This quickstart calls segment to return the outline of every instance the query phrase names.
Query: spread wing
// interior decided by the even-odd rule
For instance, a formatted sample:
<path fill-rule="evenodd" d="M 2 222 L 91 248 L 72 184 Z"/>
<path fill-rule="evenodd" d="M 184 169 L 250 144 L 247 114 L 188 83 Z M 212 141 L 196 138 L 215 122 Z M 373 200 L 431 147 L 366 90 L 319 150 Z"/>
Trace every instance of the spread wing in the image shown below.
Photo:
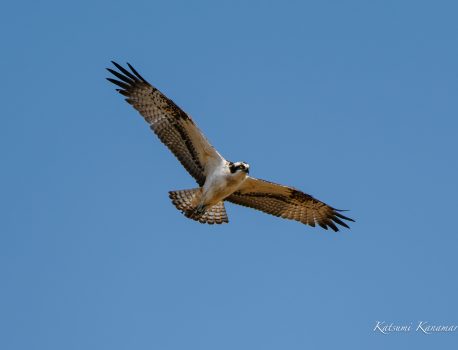
<path fill-rule="evenodd" d="M 131 72 L 114 62 L 112 62 L 119 72 L 109 68 L 106 69 L 120 80 L 109 78 L 106 79 L 120 87 L 117 91 L 121 94 L 127 97 L 126 101 L 134 107 L 143 117 L 150 127 L 164 144 L 168 147 L 186 169 L 196 180 L 199 185 L 203 186 L 207 175 L 207 171 L 225 159 L 215 150 L 195 124 L 189 115 L 182 110 L 171 100 L 150 84 L 128 63 Z"/>
<path fill-rule="evenodd" d="M 288 219 L 297 221 L 314 227 L 317 224 L 327 230 L 329 226 L 334 232 L 339 230 L 336 224 L 349 228 L 349 226 L 342 220 L 355 221 L 341 214 L 341 210 L 336 209 L 296 189 L 259 179 L 248 177 L 243 184 L 241 188 L 226 199 L 230 202 L 259 210 L 269 214 Z"/>

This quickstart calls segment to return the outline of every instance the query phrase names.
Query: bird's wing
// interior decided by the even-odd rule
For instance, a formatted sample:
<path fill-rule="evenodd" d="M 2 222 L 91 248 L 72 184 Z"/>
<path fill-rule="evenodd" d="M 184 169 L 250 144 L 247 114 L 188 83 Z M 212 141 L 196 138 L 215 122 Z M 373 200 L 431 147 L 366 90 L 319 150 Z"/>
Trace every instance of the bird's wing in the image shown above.
<path fill-rule="evenodd" d="M 342 220 L 355 221 L 341 214 L 341 210 L 336 209 L 296 189 L 259 179 L 248 177 L 242 185 L 242 187 L 227 198 L 230 202 L 262 211 L 269 214 L 287 219 L 294 220 L 314 227 L 317 224 L 326 230 L 329 226 L 334 232 L 339 230 L 336 224 L 349 228 L 349 226 Z"/>
<path fill-rule="evenodd" d="M 203 186 L 209 169 L 224 161 L 224 159 L 207 140 L 191 118 L 171 100 L 150 84 L 129 64 L 130 72 L 115 62 L 112 62 L 119 71 L 108 68 L 106 69 L 118 79 L 106 78 L 121 88 L 116 91 L 127 97 L 126 101 L 134 107 L 144 118 L 158 137 L 172 152 L 186 169 L 196 180 L 199 185 Z"/>

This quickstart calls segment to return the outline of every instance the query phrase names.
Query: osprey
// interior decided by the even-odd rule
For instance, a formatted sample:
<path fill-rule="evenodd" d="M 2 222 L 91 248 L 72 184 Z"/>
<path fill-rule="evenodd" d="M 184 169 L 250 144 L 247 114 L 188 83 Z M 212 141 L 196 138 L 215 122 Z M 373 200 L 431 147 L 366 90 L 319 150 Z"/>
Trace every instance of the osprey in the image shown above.
<path fill-rule="evenodd" d="M 116 91 L 127 97 L 126 101 L 138 111 L 163 143 L 168 147 L 184 167 L 197 182 L 198 188 L 170 191 L 169 196 L 175 206 L 187 217 L 201 223 L 214 224 L 228 223 L 228 219 L 224 205 L 225 201 L 256 209 L 275 216 L 298 221 L 313 227 L 317 224 L 323 228 L 338 231 L 337 224 L 349 228 L 343 220 L 355 221 L 341 214 L 341 210 L 336 209 L 294 188 L 281 185 L 249 176 L 250 165 L 244 162 L 231 162 L 222 157 L 208 141 L 191 118 L 171 100 L 150 84 L 128 63 L 129 71 L 113 61 L 112 62 L 119 71 L 107 68 L 118 79 L 106 78 L 121 88 Z"/>

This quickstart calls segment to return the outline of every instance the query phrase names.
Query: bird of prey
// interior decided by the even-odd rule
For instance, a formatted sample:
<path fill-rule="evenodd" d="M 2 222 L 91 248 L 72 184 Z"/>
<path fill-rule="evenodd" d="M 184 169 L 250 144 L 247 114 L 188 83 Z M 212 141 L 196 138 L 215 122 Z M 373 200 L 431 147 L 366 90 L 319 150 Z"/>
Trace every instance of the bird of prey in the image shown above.
<path fill-rule="evenodd" d="M 313 227 L 318 225 L 325 229 L 339 230 L 337 225 L 350 228 L 344 220 L 355 221 L 341 214 L 342 211 L 334 208 L 295 188 L 281 185 L 249 176 L 250 165 L 244 162 L 232 162 L 225 159 L 209 142 L 196 125 L 192 118 L 173 102 L 148 82 L 128 63 L 129 70 L 112 61 L 117 70 L 106 68 L 118 79 L 106 78 L 119 87 L 117 91 L 126 97 L 126 101 L 138 111 L 161 141 L 166 145 L 196 181 L 199 187 L 190 189 L 170 191 L 169 196 L 174 206 L 187 217 L 201 223 L 214 224 L 229 223 L 224 204 L 225 201 L 252 208 L 275 216 L 300 222 Z"/>

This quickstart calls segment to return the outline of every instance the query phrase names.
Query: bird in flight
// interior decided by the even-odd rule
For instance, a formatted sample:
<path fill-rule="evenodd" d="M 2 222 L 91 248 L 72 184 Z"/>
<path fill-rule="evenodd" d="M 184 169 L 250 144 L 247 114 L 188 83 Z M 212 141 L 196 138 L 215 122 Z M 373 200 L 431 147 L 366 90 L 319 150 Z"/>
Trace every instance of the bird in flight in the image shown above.
<path fill-rule="evenodd" d="M 106 78 L 119 87 L 117 91 L 126 97 L 126 101 L 138 111 L 161 141 L 166 145 L 200 186 L 198 188 L 170 191 L 169 196 L 174 206 L 187 217 L 201 223 L 214 224 L 228 223 L 228 217 L 224 205 L 225 201 L 252 208 L 275 216 L 300 222 L 313 227 L 318 225 L 325 229 L 339 230 L 338 225 L 349 228 L 344 220 L 355 221 L 341 214 L 342 210 L 336 209 L 295 188 L 282 185 L 249 176 L 250 165 L 244 162 L 232 162 L 227 160 L 211 145 L 190 116 L 157 89 L 149 83 L 128 63 L 129 70 L 112 61 L 113 65 L 119 70 L 106 69 L 118 79 Z"/>

